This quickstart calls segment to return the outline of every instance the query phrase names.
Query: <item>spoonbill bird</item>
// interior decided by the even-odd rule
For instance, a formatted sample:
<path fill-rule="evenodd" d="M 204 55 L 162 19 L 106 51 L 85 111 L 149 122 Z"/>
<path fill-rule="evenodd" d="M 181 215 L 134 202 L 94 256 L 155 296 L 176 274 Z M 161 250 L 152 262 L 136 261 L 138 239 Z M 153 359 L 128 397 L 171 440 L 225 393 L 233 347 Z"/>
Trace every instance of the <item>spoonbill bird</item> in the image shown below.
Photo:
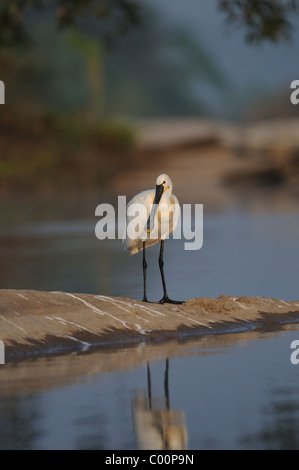
<path fill-rule="evenodd" d="M 159 265 L 164 294 L 159 303 L 169 303 L 180 304 L 185 302 L 170 299 L 167 292 L 164 271 L 164 263 L 163 259 L 165 239 L 175 230 L 180 216 L 180 208 L 178 200 L 172 193 L 173 186 L 170 177 L 165 174 L 160 174 L 156 180 L 156 189 L 147 190 L 141 192 L 131 199 L 127 206 L 126 221 L 126 236 L 124 242 L 126 249 L 133 255 L 143 250 L 143 286 L 144 290 L 143 301 L 148 302 L 147 295 L 146 272 L 147 268 L 146 255 L 146 248 L 151 246 L 161 241 L 159 259 Z"/>

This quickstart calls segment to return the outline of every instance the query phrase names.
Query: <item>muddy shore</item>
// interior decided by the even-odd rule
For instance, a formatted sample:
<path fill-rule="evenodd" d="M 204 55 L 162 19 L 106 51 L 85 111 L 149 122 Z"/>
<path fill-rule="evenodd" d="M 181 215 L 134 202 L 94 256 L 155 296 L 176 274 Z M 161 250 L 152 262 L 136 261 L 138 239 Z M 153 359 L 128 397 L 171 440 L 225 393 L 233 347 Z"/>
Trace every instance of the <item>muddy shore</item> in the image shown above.
<path fill-rule="evenodd" d="M 146 303 L 131 299 L 97 295 L 60 292 L 45 292 L 26 290 L 0 290 L 0 339 L 5 345 L 5 360 L 41 355 L 60 354 L 78 350 L 87 350 L 94 346 L 103 346 L 112 345 L 116 347 L 126 344 L 148 342 L 161 342 L 172 339 L 178 339 L 194 335 L 211 335 L 247 331 L 259 328 L 269 331 L 285 324 L 299 322 L 299 301 L 288 302 L 281 300 L 259 297 L 234 297 L 222 295 L 218 298 L 200 298 L 192 299 L 181 305 Z"/>

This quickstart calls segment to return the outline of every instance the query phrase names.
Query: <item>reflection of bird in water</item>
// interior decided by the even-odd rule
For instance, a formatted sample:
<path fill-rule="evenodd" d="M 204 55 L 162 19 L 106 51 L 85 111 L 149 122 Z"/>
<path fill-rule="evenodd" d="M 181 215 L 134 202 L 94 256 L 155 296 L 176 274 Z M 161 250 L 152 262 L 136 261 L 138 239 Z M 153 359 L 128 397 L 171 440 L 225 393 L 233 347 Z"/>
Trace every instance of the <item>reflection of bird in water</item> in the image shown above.
<path fill-rule="evenodd" d="M 185 415 L 183 410 L 174 410 L 170 408 L 169 389 L 169 360 L 166 358 L 166 365 L 164 382 L 165 402 L 165 406 L 157 399 L 153 399 L 151 388 L 151 377 L 149 363 L 147 366 L 147 387 L 148 385 L 147 396 L 144 390 L 136 394 L 134 402 L 134 421 L 138 442 L 139 449 L 146 450 L 182 450 L 187 449 L 187 444 L 188 438 L 187 429 L 185 423 Z"/>
<path fill-rule="evenodd" d="M 178 200 L 172 193 L 172 181 L 168 175 L 162 174 L 156 178 L 156 189 L 148 190 L 142 192 L 136 195 L 127 205 L 126 234 L 125 245 L 129 252 L 133 254 L 143 251 L 143 284 L 144 290 L 143 301 L 147 302 L 147 296 L 146 273 L 147 266 L 146 257 L 146 248 L 151 246 L 157 243 L 161 240 L 159 259 L 159 264 L 164 294 L 159 303 L 169 303 L 180 304 L 184 302 L 171 300 L 168 296 L 164 273 L 164 263 L 163 259 L 165 239 L 175 230 L 180 216 L 180 208 Z M 139 233 L 135 232 L 138 227 Z"/>

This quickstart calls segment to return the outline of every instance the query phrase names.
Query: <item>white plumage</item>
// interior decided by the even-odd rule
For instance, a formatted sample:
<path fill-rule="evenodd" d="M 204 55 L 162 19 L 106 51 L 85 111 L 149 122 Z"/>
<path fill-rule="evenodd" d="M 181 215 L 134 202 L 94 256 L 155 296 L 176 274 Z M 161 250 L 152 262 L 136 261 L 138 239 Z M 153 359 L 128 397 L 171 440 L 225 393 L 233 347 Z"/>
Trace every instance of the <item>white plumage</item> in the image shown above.
<path fill-rule="evenodd" d="M 160 174 L 156 180 L 156 189 L 152 189 L 141 192 L 132 198 L 127 205 L 126 224 L 126 233 L 124 239 L 124 244 L 127 250 L 133 255 L 143 250 L 144 296 L 142 301 L 147 301 L 146 284 L 146 271 L 147 265 L 145 257 L 145 249 L 161 241 L 161 246 L 159 259 L 159 263 L 164 293 L 164 298 L 159 302 L 183 303 L 179 301 L 171 301 L 168 296 L 164 276 L 163 261 L 164 241 L 175 229 L 178 223 L 180 215 L 180 206 L 177 197 L 172 194 L 173 185 L 169 176 L 165 174 Z"/>
<path fill-rule="evenodd" d="M 155 189 L 146 190 L 141 192 L 132 198 L 127 205 L 126 233 L 125 244 L 126 249 L 132 254 L 136 254 L 143 249 L 143 241 L 145 241 L 146 248 L 155 244 L 161 240 L 165 240 L 176 228 L 180 215 L 180 207 L 177 197 L 172 192 L 173 185 L 169 175 L 163 174 L 156 179 L 156 187 L 163 184 L 164 189 L 156 211 L 155 212 L 151 226 L 151 230 L 145 239 L 142 240 L 140 237 L 136 237 L 136 233 L 133 233 L 134 238 L 127 233 L 129 224 L 133 222 L 138 231 L 144 230 L 145 235 L 147 231 L 147 222 L 153 208 L 156 191 Z M 135 212 L 134 207 L 137 209 L 137 204 L 143 206 L 145 210 L 141 212 Z"/>

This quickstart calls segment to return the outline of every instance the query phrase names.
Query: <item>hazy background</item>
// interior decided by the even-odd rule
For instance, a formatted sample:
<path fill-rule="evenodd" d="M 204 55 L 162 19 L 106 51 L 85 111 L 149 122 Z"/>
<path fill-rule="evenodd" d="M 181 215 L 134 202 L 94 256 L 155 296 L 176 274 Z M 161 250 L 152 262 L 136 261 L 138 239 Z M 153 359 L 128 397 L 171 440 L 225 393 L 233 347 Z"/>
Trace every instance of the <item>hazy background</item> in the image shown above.
<path fill-rule="evenodd" d="M 184 240 L 170 240 L 165 243 L 165 273 L 169 296 L 180 301 L 196 297 L 241 296 L 263 296 L 298 302 L 299 230 L 299 107 L 290 104 L 290 83 L 298 78 L 299 15 L 289 15 L 293 28 L 290 40 L 247 42 L 248 28 L 235 22 L 228 24 L 217 0 L 140 0 L 140 21 L 133 27 L 135 11 L 116 28 L 123 15 L 109 11 L 110 6 L 132 4 L 127 0 L 99 0 L 95 2 L 60 0 L 58 11 L 54 2 L 47 2 L 47 8 L 25 13 L 19 9 L 27 1 L 0 2 L 0 78 L 6 85 L 6 105 L 0 105 L 0 289 L 36 289 L 120 296 L 142 299 L 142 255 L 129 256 L 118 239 L 99 241 L 95 235 L 97 204 L 110 202 L 117 208 L 117 195 L 126 195 L 128 199 L 143 189 L 153 188 L 158 174 L 169 173 L 180 203 L 204 204 L 203 247 L 196 251 L 184 251 Z M 253 331 L 231 335 L 206 335 L 199 343 L 155 344 L 151 355 L 146 343 L 137 344 L 138 349 L 114 350 L 99 349 L 98 354 L 70 355 L 9 363 L 1 371 L 0 448 L 135 448 L 132 412 L 134 391 L 147 388 L 146 357 L 151 366 L 153 395 L 164 400 L 165 360 L 170 355 L 170 388 L 171 408 L 185 411 L 190 448 L 298 448 L 298 371 L 290 361 L 290 341 L 299 337 L 296 329 L 276 335 L 253 336 Z M 158 263 L 159 245 L 148 249 L 148 300 L 157 301 L 163 296 Z M 99 4 L 101 27 L 94 16 L 86 18 L 82 4 Z M 295 1 L 247 1 L 237 3 L 263 5 L 299 4 Z M 275 36 L 275 24 L 270 22 L 265 30 Z M 123 365 L 134 370 L 117 372 Z M 7 314 L 3 298 L 1 315 Z M 25 18 L 26 32 L 19 27 Z M 16 300 L 16 313 L 23 314 Z"/>
<path fill-rule="evenodd" d="M 299 156 L 298 107 L 290 104 L 290 83 L 298 77 L 299 16 L 294 14 L 289 17 L 292 25 L 290 40 L 247 42 L 247 28 L 227 21 L 217 2 L 167 0 L 140 1 L 140 22 L 115 34 L 109 22 L 107 29 L 98 28 L 95 19 L 82 17 L 81 28 L 57 28 L 55 7 L 29 12 L 26 18 L 31 40 L 28 45 L 6 46 L 2 27 L 0 53 L 0 77 L 6 84 L 6 104 L 0 107 L 0 227 L 2 267 L 1 286 L 7 288 L 56 289 L 140 297 L 140 256 L 130 258 L 122 250 L 120 240 L 98 241 L 94 234 L 96 205 L 108 201 L 117 206 L 117 195 L 126 195 L 128 199 L 139 191 L 154 187 L 157 174 L 168 173 L 173 180 L 175 192 L 181 203 L 202 203 L 204 207 L 204 246 L 198 253 L 187 253 L 177 244 L 167 255 L 173 279 L 168 281 L 186 297 L 224 293 L 277 296 L 290 299 L 296 297 L 296 243 L 298 230 Z M 156 264 L 157 253 L 153 250 L 152 286 L 154 295 L 159 295 L 161 285 Z M 180 282 L 187 272 L 192 275 L 187 283 Z M 256 250 L 253 265 L 251 250 Z M 178 258 L 182 270 L 177 272 Z M 60 18 L 66 13 L 59 10 Z"/>
<path fill-rule="evenodd" d="M 292 27 L 289 41 L 282 39 L 275 43 L 266 39 L 258 44 L 246 42 L 246 28 L 227 23 L 224 13 L 220 11 L 216 1 L 202 3 L 196 0 L 188 0 L 183 4 L 177 0 L 150 1 L 142 0 L 140 4 L 141 23 L 131 27 L 122 35 L 115 34 L 107 47 L 102 37 L 103 30 L 96 27 L 91 20 L 84 25 L 84 32 L 73 29 L 57 30 L 54 11 L 50 8 L 29 14 L 29 27 L 33 42 L 26 50 L 6 49 L 2 46 L 1 77 L 6 80 L 8 106 L 22 99 L 32 113 L 34 106 L 42 106 L 44 111 L 83 111 L 89 105 L 98 118 L 104 115 L 119 115 L 143 117 L 147 115 L 220 115 L 227 118 L 244 116 L 255 107 L 261 106 L 261 100 L 265 100 L 273 105 L 287 107 L 283 99 L 288 94 L 291 81 L 297 78 L 296 52 L 299 40 L 298 15 L 293 14 L 290 18 Z"/>
<path fill-rule="evenodd" d="M 267 99 L 274 105 L 280 102 L 289 89 L 291 81 L 298 76 L 296 56 L 299 40 L 299 19 L 295 14 L 292 18 L 293 31 L 291 39 L 285 42 L 277 43 L 266 42 L 258 45 L 248 43 L 245 39 L 245 30 L 226 23 L 224 14 L 217 7 L 217 2 L 200 2 L 196 0 L 188 0 L 183 3 L 178 0 L 161 2 L 157 0 L 149 1 L 144 0 L 144 3 L 154 5 L 168 27 L 172 28 L 181 27 L 185 28 L 209 55 L 211 60 L 223 75 L 227 82 L 227 87 L 225 91 L 211 90 L 211 86 L 203 89 L 199 79 L 197 89 L 200 96 L 203 91 L 207 93 L 203 98 L 206 104 L 215 112 L 227 117 L 234 112 L 239 112 L 246 115 L 247 111 L 253 111 L 254 106 L 259 106 L 259 100 Z"/>

